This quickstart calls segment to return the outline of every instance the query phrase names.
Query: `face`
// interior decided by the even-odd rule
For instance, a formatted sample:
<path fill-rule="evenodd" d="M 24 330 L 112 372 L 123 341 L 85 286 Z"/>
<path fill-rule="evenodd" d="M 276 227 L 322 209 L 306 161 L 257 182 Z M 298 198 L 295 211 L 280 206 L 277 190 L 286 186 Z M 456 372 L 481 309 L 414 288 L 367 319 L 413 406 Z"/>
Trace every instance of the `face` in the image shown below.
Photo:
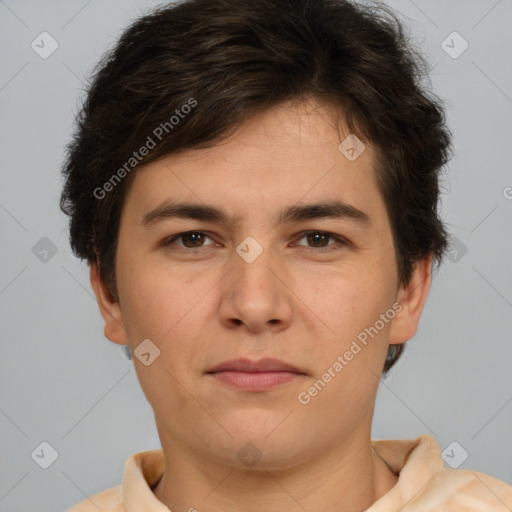
<path fill-rule="evenodd" d="M 106 320 L 105 335 L 116 343 L 129 343 L 140 384 L 153 409 L 162 444 L 173 445 L 205 459 L 240 466 L 247 451 L 261 454 L 259 468 L 278 469 L 305 462 L 322 453 L 328 453 L 341 441 L 369 435 L 376 393 L 389 342 L 400 343 L 413 336 L 429 284 L 427 265 L 410 293 L 397 286 L 397 270 L 390 222 L 375 179 L 373 148 L 368 145 L 358 158 L 349 160 L 337 146 L 350 134 L 337 129 L 332 111 L 322 104 L 284 104 L 247 121 L 237 133 L 213 148 L 185 151 L 138 169 L 126 198 L 121 217 L 116 265 L 119 304 L 107 302 L 95 268 L 90 274 Z M 266 357 L 282 361 L 269 366 L 242 367 L 232 360 L 259 362 Z"/>

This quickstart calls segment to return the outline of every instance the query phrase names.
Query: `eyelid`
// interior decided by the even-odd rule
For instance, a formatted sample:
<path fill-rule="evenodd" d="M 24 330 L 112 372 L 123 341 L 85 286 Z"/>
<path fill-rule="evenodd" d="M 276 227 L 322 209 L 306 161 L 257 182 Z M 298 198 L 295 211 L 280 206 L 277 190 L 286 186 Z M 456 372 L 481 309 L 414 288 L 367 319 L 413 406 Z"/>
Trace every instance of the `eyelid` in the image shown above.
<path fill-rule="evenodd" d="M 334 240 L 338 243 L 328 245 L 324 247 L 313 247 L 298 245 L 298 246 L 306 248 L 315 252 L 327 251 L 338 248 L 339 244 L 346 246 L 353 245 L 350 241 L 344 237 L 331 232 L 317 229 L 311 229 L 300 232 L 295 236 L 295 240 L 299 240 L 312 233 L 319 233 L 325 235 Z M 177 246 L 178 248 L 188 252 L 193 251 L 197 251 L 206 247 L 209 245 L 217 245 L 212 235 L 206 231 L 200 230 L 188 230 L 190 231 L 181 232 L 166 238 L 162 241 L 161 245 L 165 247 L 170 245 L 181 238 L 185 235 L 195 233 L 204 235 L 214 241 L 214 243 L 195 248 L 190 248 L 179 246 Z"/>
<path fill-rule="evenodd" d="M 172 235 L 164 239 L 161 244 L 164 247 L 170 245 L 184 236 L 188 234 L 201 234 L 213 240 L 213 237 L 208 232 L 201 230 L 189 230 Z M 186 247 L 177 246 L 181 249 L 190 251 L 195 249 L 191 249 Z M 195 250 L 203 248 L 201 246 Z M 211 245 L 216 245 L 214 244 L 208 244 Z"/>
<path fill-rule="evenodd" d="M 330 244 L 324 247 L 318 247 L 318 248 L 306 246 L 308 249 L 314 250 L 318 252 L 322 252 L 322 250 L 328 250 L 337 248 L 338 243 L 346 246 L 351 245 L 350 241 L 344 237 L 331 232 L 317 229 L 311 229 L 302 232 L 295 236 L 297 240 L 299 240 L 312 233 L 319 233 L 327 236 L 332 239 L 337 241 L 337 244 Z"/>

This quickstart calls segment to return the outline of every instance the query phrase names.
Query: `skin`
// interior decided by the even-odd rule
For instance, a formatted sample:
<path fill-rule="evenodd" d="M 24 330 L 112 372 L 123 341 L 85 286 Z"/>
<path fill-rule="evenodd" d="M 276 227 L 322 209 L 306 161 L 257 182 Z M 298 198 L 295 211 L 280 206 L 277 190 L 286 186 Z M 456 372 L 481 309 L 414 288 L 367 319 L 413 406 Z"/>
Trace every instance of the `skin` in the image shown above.
<path fill-rule="evenodd" d="M 431 281 L 431 257 L 418 262 L 409 285 L 399 288 L 390 222 L 375 179 L 373 164 L 375 156 L 371 145 L 354 161 L 349 161 L 337 148 L 349 132 L 337 126 L 335 114 L 327 105 L 312 100 L 307 103 L 286 103 L 247 120 L 235 134 L 213 148 L 183 151 L 137 169 L 121 214 L 116 268 L 119 303 L 110 296 L 95 264 L 91 266 L 91 281 L 105 322 L 104 335 L 116 344 L 128 344 L 133 352 L 143 339 L 150 339 L 162 353 L 147 367 L 136 357 L 132 358 L 142 388 L 153 410 L 165 458 L 164 475 L 153 493 L 174 512 L 195 508 L 201 511 L 363 511 L 393 487 L 398 479 L 371 448 L 371 426 L 379 380 L 389 343 L 404 343 L 415 334 Z M 305 374 L 270 391 L 251 392 L 230 388 L 204 373 L 216 364 L 239 357 L 253 359 L 272 356 L 300 368 Z M 372 225 L 368 227 L 346 218 L 327 218 L 277 225 L 277 213 L 285 206 L 339 199 L 367 213 Z M 397 301 L 403 308 L 306 406 L 298 402 L 298 393 L 308 390 L 349 347 L 358 334 L 378 320 Z M 200 202 L 225 209 L 231 219 L 226 224 L 170 217 L 146 227 L 141 221 L 146 213 L 167 200 Z M 254 238 L 264 250 L 256 260 L 248 264 L 235 250 L 248 235 Z M 262 455 L 253 467 L 247 467 L 236 454 L 250 441 Z M 162 244 L 169 236 L 195 230 L 206 231 L 208 236 L 194 240 L 180 238 L 171 245 Z M 304 236 L 303 231 L 329 232 L 349 240 L 348 244 Z"/>

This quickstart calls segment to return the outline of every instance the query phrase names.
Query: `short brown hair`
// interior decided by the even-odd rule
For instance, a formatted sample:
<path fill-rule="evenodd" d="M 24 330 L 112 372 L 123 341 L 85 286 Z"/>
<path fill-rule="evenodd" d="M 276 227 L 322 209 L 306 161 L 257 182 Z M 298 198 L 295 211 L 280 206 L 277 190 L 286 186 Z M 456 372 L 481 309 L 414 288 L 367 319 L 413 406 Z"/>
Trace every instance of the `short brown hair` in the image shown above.
<path fill-rule="evenodd" d="M 101 277 L 115 296 L 115 260 L 120 213 L 137 161 L 133 152 L 146 145 L 157 127 L 161 127 L 161 140 L 140 160 L 146 164 L 171 153 L 211 145 L 235 131 L 250 116 L 289 100 L 301 100 L 310 96 L 337 106 L 348 128 L 362 140 L 373 144 L 377 151 L 376 175 L 392 226 L 400 285 L 409 283 L 415 263 L 430 254 L 439 265 L 447 244 L 447 233 L 438 213 L 439 175 L 450 153 L 450 137 L 440 100 L 420 83 L 428 75 L 425 60 L 413 49 L 399 20 L 389 8 L 359 5 L 347 0 L 186 0 L 160 8 L 139 19 L 126 29 L 113 49 L 98 63 L 76 122 L 75 135 L 67 147 L 61 208 L 70 218 L 70 243 L 75 255 L 90 262 L 100 262 Z M 387 373 L 401 355 L 404 345 L 390 345 L 383 372 Z M 194 107 L 187 115 L 184 106 Z"/>

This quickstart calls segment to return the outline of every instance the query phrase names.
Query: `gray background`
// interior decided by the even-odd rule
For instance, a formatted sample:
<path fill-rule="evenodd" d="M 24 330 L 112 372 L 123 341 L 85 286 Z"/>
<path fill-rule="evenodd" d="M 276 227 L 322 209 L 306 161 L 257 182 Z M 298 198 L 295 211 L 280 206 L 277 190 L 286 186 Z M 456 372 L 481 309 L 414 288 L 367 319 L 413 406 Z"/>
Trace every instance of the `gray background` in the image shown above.
<path fill-rule="evenodd" d="M 0 299 L 1 358 L 0 363 L 0 511 L 15 512 L 64 510 L 87 496 L 120 483 L 124 462 L 131 453 L 160 447 L 151 411 L 139 387 L 133 367 L 120 348 L 103 338 L 102 321 L 90 287 L 87 266 L 74 258 L 68 246 L 66 220 L 59 210 L 60 166 L 88 71 L 108 46 L 112 45 L 127 22 L 158 3 L 147 0 L 69 1 L 47 2 L 0 0 L 0 52 L 1 172 L 0 205 L 1 240 Z M 406 352 L 390 376 L 381 383 L 375 413 L 373 438 L 414 438 L 426 432 L 435 438 L 443 450 L 456 440 L 459 444 L 449 453 L 458 464 L 465 450 L 470 455 L 460 467 L 480 470 L 512 484 L 512 384 L 511 378 L 512 334 L 511 224 L 512 216 L 512 143 L 511 0 L 435 1 L 394 0 L 388 3 L 404 16 L 416 40 L 433 64 L 432 81 L 435 91 L 448 101 L 448 120 L 454 134 L 455 158 L 450 162 L 443 197 L 443 215 L 456 239 L 452 252 L 435 279 L 417 335 L 407 345 Z M 51 56 L 44 60 L 30 46 L 43 30 L 49 32 L 60 46 Z M 469 48 L 456 59 L 448 55 L 440 44 L 455 30 L 469 43 Z M 45 471 L 30 455 L 45 440 L 58 452 L 58 459 Z M 452 53 L 460 51 L 462 42 L 452 35 L 447 41 Z M 48 242 L 47 237 L 58 251 L 53 255 Z"/>

